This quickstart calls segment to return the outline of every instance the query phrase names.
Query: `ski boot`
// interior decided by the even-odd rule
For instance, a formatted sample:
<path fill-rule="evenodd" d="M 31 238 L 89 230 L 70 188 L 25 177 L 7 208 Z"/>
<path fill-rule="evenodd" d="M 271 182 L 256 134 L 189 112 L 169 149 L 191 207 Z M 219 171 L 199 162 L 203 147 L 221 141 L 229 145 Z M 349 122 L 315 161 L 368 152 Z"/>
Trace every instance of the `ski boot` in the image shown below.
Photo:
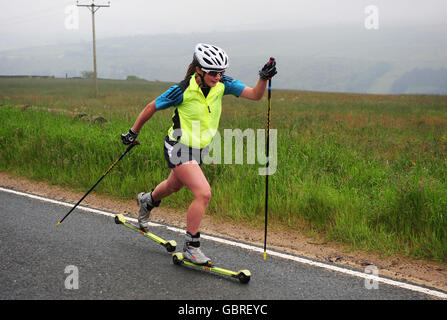
<path fill-rule="evenodd" d="M 140 206 L 139 213 L 138 221 L 140 229 L 145 232 L 148 232 L 148 228 L 150 220 L 150 214 L 152 209 L 159 206 L 162 200 L 155 202 L 152 197 L 152 192 L 148 193 L 147 193 L 142 192 L 138 194 L 137 200 L 137 204 Z"/>
<path fill-rule="evenodd" d="M 210 258 L 206 257 L 203 253 L 200 248 L 200 232 L 193 236 L 188 231 L 185 236 L 185 243 L 183 249 L 183 257 L 187 260 L 197 265 L 206 266 L 213 266 Z"/>

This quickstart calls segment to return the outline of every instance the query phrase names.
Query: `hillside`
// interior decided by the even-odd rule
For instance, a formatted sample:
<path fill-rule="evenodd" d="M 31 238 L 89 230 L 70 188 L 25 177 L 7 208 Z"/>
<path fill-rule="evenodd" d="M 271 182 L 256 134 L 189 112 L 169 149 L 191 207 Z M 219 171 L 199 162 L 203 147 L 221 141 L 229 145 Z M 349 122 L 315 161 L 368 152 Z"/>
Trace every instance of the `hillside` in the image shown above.
<path fill-rule="evenodd" d="M 371 93 L 414 93 L 447 94 L 447 40 L 444 35 L 446 30 L 437 30 L 416 28 L 388 29 L 384 27 L 377 31 L 368 31 L 361 27 L 339 26 L 335 28 L 302 29 L 277 31 L 220 32 L 183 35 L 174 34 L 166 35 L 144 35 L 117 38 L 97 39 L 97 55 L 99 78 L 125 79 L 129 75 L 135 75 L 146 79 L 177 82 L 183 78 L 186 68 L 192 57 L 192 49 L 195 43 L 200 42 L 216 43 L 226 49 L 230 56 L 230 75 L 252 85 L 256 82 L 258 70 L 269 56 L 273 56 L 277 59 L 279 73 L 274 82 L 276 88 L 318 91 Z M 57 77 L 80 76 L 83 71 L 92 69 L 92 50 L 90 42 L 74 43 L 75 35 L 73 42 L 56 45 L 16 50 L 0 51 L 0 75 L 25 74 L 53 75 Z"/>

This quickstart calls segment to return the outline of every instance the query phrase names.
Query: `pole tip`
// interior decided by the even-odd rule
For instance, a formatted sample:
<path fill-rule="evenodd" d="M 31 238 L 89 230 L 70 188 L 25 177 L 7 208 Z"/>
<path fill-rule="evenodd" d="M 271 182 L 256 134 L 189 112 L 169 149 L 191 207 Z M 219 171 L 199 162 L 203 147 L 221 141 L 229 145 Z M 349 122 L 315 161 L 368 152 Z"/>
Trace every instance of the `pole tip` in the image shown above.
<path fill-rule="evenodd" d="M 264 255 L 264 262 L 266 260 L 266 256 L 267 254 L 265 250 Z"/>
<path fill-rule="evenodd" d="M 56 226 L 59 226 L 61 223 L 62 222 L 58 222 Z"/>

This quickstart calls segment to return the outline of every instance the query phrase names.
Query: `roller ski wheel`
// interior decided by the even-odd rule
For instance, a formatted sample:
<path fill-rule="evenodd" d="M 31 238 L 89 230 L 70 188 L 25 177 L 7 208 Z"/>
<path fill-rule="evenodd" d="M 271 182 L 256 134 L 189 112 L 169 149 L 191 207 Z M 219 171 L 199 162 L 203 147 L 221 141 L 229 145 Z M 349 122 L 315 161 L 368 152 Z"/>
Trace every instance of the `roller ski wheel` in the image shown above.
<path fill-rule="evenodd" d="M 115 215 L 114 219 L 115 223 L 119 225 L 120 224 L 122 224 L 121 220 L 118 218 L 118 215 Z"/>
<path fill-rule="evenodd" d="M 168 252 L 174 252 L 176 248 L 176 242 L 173 240 L 169 240 L 169 242 L 168 240 L 164 246 L 165 246 L 165 247 Z"/>
<path fill-rule="evenodd" d="M 237 272 L 213 266 L 202 265 L 196 264 L 184 258 L 183 253 L 181 252 L 177 252 L 172 254 L 173 263 L 176 265 L 182 265 L 182 264 L 199 269 L 227 276 L 238 279 L 240 283 L 245 284 L 249 282 L 251 278 L 251 274 L 249 270 L 240 270 Z"/>
<path fill-rule="evenodd" d="M 173 263 L 176 265 L 181 265 L 183 261 L 183 254 L 179 253 L 175 253 L 172 255 L 173 259 Z"/>
<path fill-rule="evenodd" d="M 125 220 L 124 216 L 121 214 L 117 214 L 114 219 L 116 224 L 121 224 L 131 229 L 156 242 L 164 247 L 169 252 L 174 252 L 176 248 L 177 244 L 176 241 L 172 240 L 165 240 L 152 233 L 148 232 L 145 232 L 139 228 L 139 226 L 133 224 Z"/>
<path fill-rule="evenodd" d="M 251 275 L 251 273 L 247 270 L 241 270 L 239 271 L 238 272 L 237 277 L 241 284 L 246 284 L 250 281 Z"/>

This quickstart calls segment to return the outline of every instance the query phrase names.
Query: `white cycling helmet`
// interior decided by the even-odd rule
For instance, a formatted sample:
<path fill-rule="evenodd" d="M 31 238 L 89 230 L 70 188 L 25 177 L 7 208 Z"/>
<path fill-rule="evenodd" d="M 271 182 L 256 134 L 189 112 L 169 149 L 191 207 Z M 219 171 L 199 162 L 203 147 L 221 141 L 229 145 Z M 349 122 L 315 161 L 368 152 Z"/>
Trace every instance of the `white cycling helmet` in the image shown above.
<path fill-rule="evenodd" d="M 212 71 L 224 71 L 229 65 L 229 60 L 227 55 L 224 50 L 216 46 L 208 44 L 200 43 L 196 45 L 194 53 L 194 58 L 198 63 L 203 71 L 207 72 Z"/>

